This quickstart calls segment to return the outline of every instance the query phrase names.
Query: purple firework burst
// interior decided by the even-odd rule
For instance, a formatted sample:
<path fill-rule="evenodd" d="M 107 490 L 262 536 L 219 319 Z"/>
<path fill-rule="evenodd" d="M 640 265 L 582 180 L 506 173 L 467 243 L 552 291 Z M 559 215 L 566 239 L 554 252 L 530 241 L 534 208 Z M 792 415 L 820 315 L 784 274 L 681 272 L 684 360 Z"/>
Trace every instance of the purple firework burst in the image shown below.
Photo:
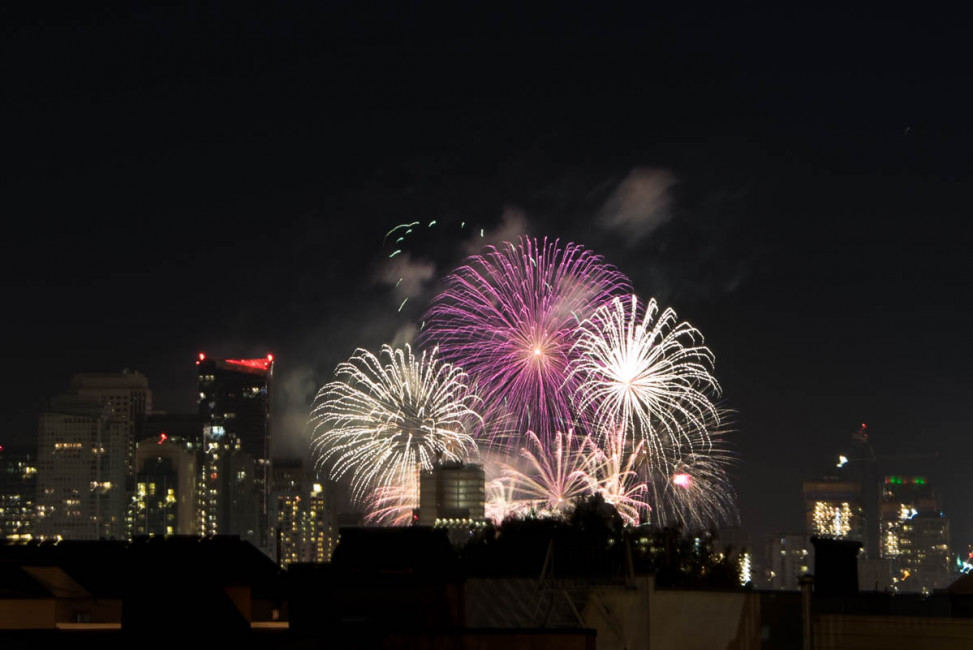
<path fill-rule="evenodd" d="M 560 247 L 559 242 L 523 237 L 517 245 L 508 242 L 470 257 L 444 280 L 443 290 L 435 297 L 425 316 L 419 343 L 425 345 L 439 345 L 442 360 L 463 367 L 475 384 L 475 390 L 484 401 L 484 414 L 491 439 L 499 443 L 512 434 L 516 445 L 527 430 L 535 431 L 541 439 L 549 440 L 557 430 L 567 430 L 572 426 L 571 400 L 580 379 L 570 374 L 570 362 L 579 331 L 578 325 L 611 299 L 631 292 L 629 279 L 600 257 L 574 243 Z"/>

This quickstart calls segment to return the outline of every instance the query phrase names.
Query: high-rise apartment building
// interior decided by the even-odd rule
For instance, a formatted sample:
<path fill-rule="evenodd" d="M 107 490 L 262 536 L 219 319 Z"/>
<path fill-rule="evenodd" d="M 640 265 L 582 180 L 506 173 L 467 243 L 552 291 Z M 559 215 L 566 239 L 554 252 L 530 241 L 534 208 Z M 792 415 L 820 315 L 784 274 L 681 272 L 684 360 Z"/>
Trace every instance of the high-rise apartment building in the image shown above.
<path fill-rule="evenodd" d="M 274 532 L 272 542 L 272 554 L 283 567 L 293 563 L 321 563 L 329 561 L 337 541 L 337 528 L 334 523 L 334 498 L 333 484 L 324 481 L 317 472 L 304 470 L 300 461 L 287 462 L 275 461 L 272 472 L 271 505 L 271 525 Z"/>
<path fill-rule="evenodd" d="M 269 549 L 268 507 L 270 482 L 270 383 L 273 372 L 273 355 L 257 359 L 211 359 L 200 353 L 198 361 L 198 411 L 202 421 L 201 452 L 197 510 L 202 532 L 206 534 L 236 534 L 265 550 Z"/>
<path fill-rule="evenodd" d="M 140 442 L 136 451 L 136 465 L 133 529 L 133 535 L 188 535 L 198 533 L 196 512 L 197 458 L 196 450 L 179 438 L 171 438 L 164 433 L 154 440 L 147 439 Z"/>
<path fill-rule="evenodd" d="M 35 513 L 37 466 L 36 454 L 33 450 L 6 448 L 0 446 L 0 538 L 15 541 L 32 539 Z"/>
<path fill-rule="evenodd" d="M 803 486 L 806 508 L 807 535 L 837 539 L 848 539 L 864 543 L 866 530 L 862 500 L 862 488 L 859 482 L 842 480 L 836 476 L 826 476 L 819 480 L 804 482 Z"/>

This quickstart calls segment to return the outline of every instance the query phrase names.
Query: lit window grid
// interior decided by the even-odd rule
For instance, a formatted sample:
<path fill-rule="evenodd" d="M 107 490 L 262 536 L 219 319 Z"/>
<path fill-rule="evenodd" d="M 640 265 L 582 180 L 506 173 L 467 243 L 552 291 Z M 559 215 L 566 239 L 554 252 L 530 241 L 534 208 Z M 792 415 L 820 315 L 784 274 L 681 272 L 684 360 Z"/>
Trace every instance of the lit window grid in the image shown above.
<path fill-rule="evenodd" d="M 813 533 L 820 536 L 830 537 L 839 539 L 848 537 L 853 528 L 853 513 L 851 505 L 847 502 L 839 502 L 815 501 L 813 508 L 812 515 Z"/>

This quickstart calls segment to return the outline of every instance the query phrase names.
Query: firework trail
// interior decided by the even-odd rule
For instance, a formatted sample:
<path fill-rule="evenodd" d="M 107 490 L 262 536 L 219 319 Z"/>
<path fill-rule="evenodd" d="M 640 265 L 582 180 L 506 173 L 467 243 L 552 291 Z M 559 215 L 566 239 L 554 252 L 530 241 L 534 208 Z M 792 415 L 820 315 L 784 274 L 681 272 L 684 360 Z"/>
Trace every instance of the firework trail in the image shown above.
<path fill-rule="evenodd" d="M 660 313 L 654 298 L 644 308 L 633 294 L 630 299 L 614 299 L 581 324 L 570 376 L 576 380 L 574 393 L 578 410 L 593 429 L 605 431 L 623 430 L 632 441 L 645 440 L 647 457 L 664 472 L 669 474 L 682 453 L 693 453 L 696 444 L 707 445 L 707 430 L 710 425 L 719 425 L 719 413 L 712 400 L 720 395 L 720 387 L 712 373 L 714 354 L 702 344 L 703 337 L 696 328 L 685 322 L 678 322 L 676 314 L 671 308 Z"/>
<path fill-rule="evenodd" d="M 532 506 L 530 502 L 516 497 L 513 482 L 506 478 L 501 477 L 488 481 L 486 485 L 485 518 L 499 525 L 509 516 L 521 517 L 527 514 Z"/>
<path fill-rule="evenodd" d="M 571 400 L 581 376 L 568 373 L 579 322 L 591 316 L 595 310 L 613 297 L 631 291 L 626 277 L 582 246 L 523 237 L 517 245 L 510 243 L 488 247 L 483 254 L 471 256 L 444 280 L 443 290 L 435 297 L 424 318 L 424 328 L 418 337 L 421 344 L 439 344 L 443 360 L 460 365 L 469 373 L 484 403 L 484 412 L 493 442 L 504 442 L 504 436 L 514 436 L 513 444 L 519 446 L 524 431 L 534 431 L 542 440 L 551 441 L 556 431 L 572 428 Z"/>
<path fill-rule="evenodd" d="M 312 428 L 311 445 L 317 467 L 326 469 L 330 479 L 337 480 L 350 473 L 353 502 L 362 503 L 370 492 L 378 488 L 399 489 L 414 484 L 421 469 L 431 469 L 436 461 L 465 461 L 478 450 L 472 435 L 481 420 L 475 409 L 479 400 L 469 391 L 465 372 L 439 359 L 436 350 L 415 357 L 410 346 L 395 350 L 386 344 L 378 357 L 361 348 L 347 361 L 338 365 L 335 380 L 321 388 L 313 404 L 309 422 Z"/>
<path fill-rule="evenodd" d="M 381 526 L 405 526 L 412 525 L 414 509 L 416 507 L 418 491 L 414 479 L 404 484 L 383 486 L 376 488 L 367 496 L 365 506 L 367 513 L 364 518 L 365 523 Z"/>

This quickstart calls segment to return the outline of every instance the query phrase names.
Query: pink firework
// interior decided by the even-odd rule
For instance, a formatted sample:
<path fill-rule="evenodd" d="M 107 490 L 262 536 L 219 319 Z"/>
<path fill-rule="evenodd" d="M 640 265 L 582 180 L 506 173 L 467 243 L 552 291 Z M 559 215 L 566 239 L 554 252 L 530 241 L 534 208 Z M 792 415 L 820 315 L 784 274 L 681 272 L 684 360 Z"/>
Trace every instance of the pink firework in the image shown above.
<path fill-rule="evenodd" d="M 445 279 L 443 288 L 426 313 L 419 342 L 426 346 L 438 345 L 442 360 L 464 368 L 475 384 L 475 389 L 484 401 L 485 418 L 491 439 L 498 442 L 513 434 L 512 445 L 518 445 L 525 431 L 534 430 L 542 440 L 550 440 L 558 430 L 568 430 L 573 424 L 571 401 L 580 380 L 569 372 L 580 324 L 613 298 L 631 292 L 629 280 L 599 256 L 574 243 L 560 247 L 559 242 L 524 238 L 518 244 L 506 243 L 470 257 Z"/>

